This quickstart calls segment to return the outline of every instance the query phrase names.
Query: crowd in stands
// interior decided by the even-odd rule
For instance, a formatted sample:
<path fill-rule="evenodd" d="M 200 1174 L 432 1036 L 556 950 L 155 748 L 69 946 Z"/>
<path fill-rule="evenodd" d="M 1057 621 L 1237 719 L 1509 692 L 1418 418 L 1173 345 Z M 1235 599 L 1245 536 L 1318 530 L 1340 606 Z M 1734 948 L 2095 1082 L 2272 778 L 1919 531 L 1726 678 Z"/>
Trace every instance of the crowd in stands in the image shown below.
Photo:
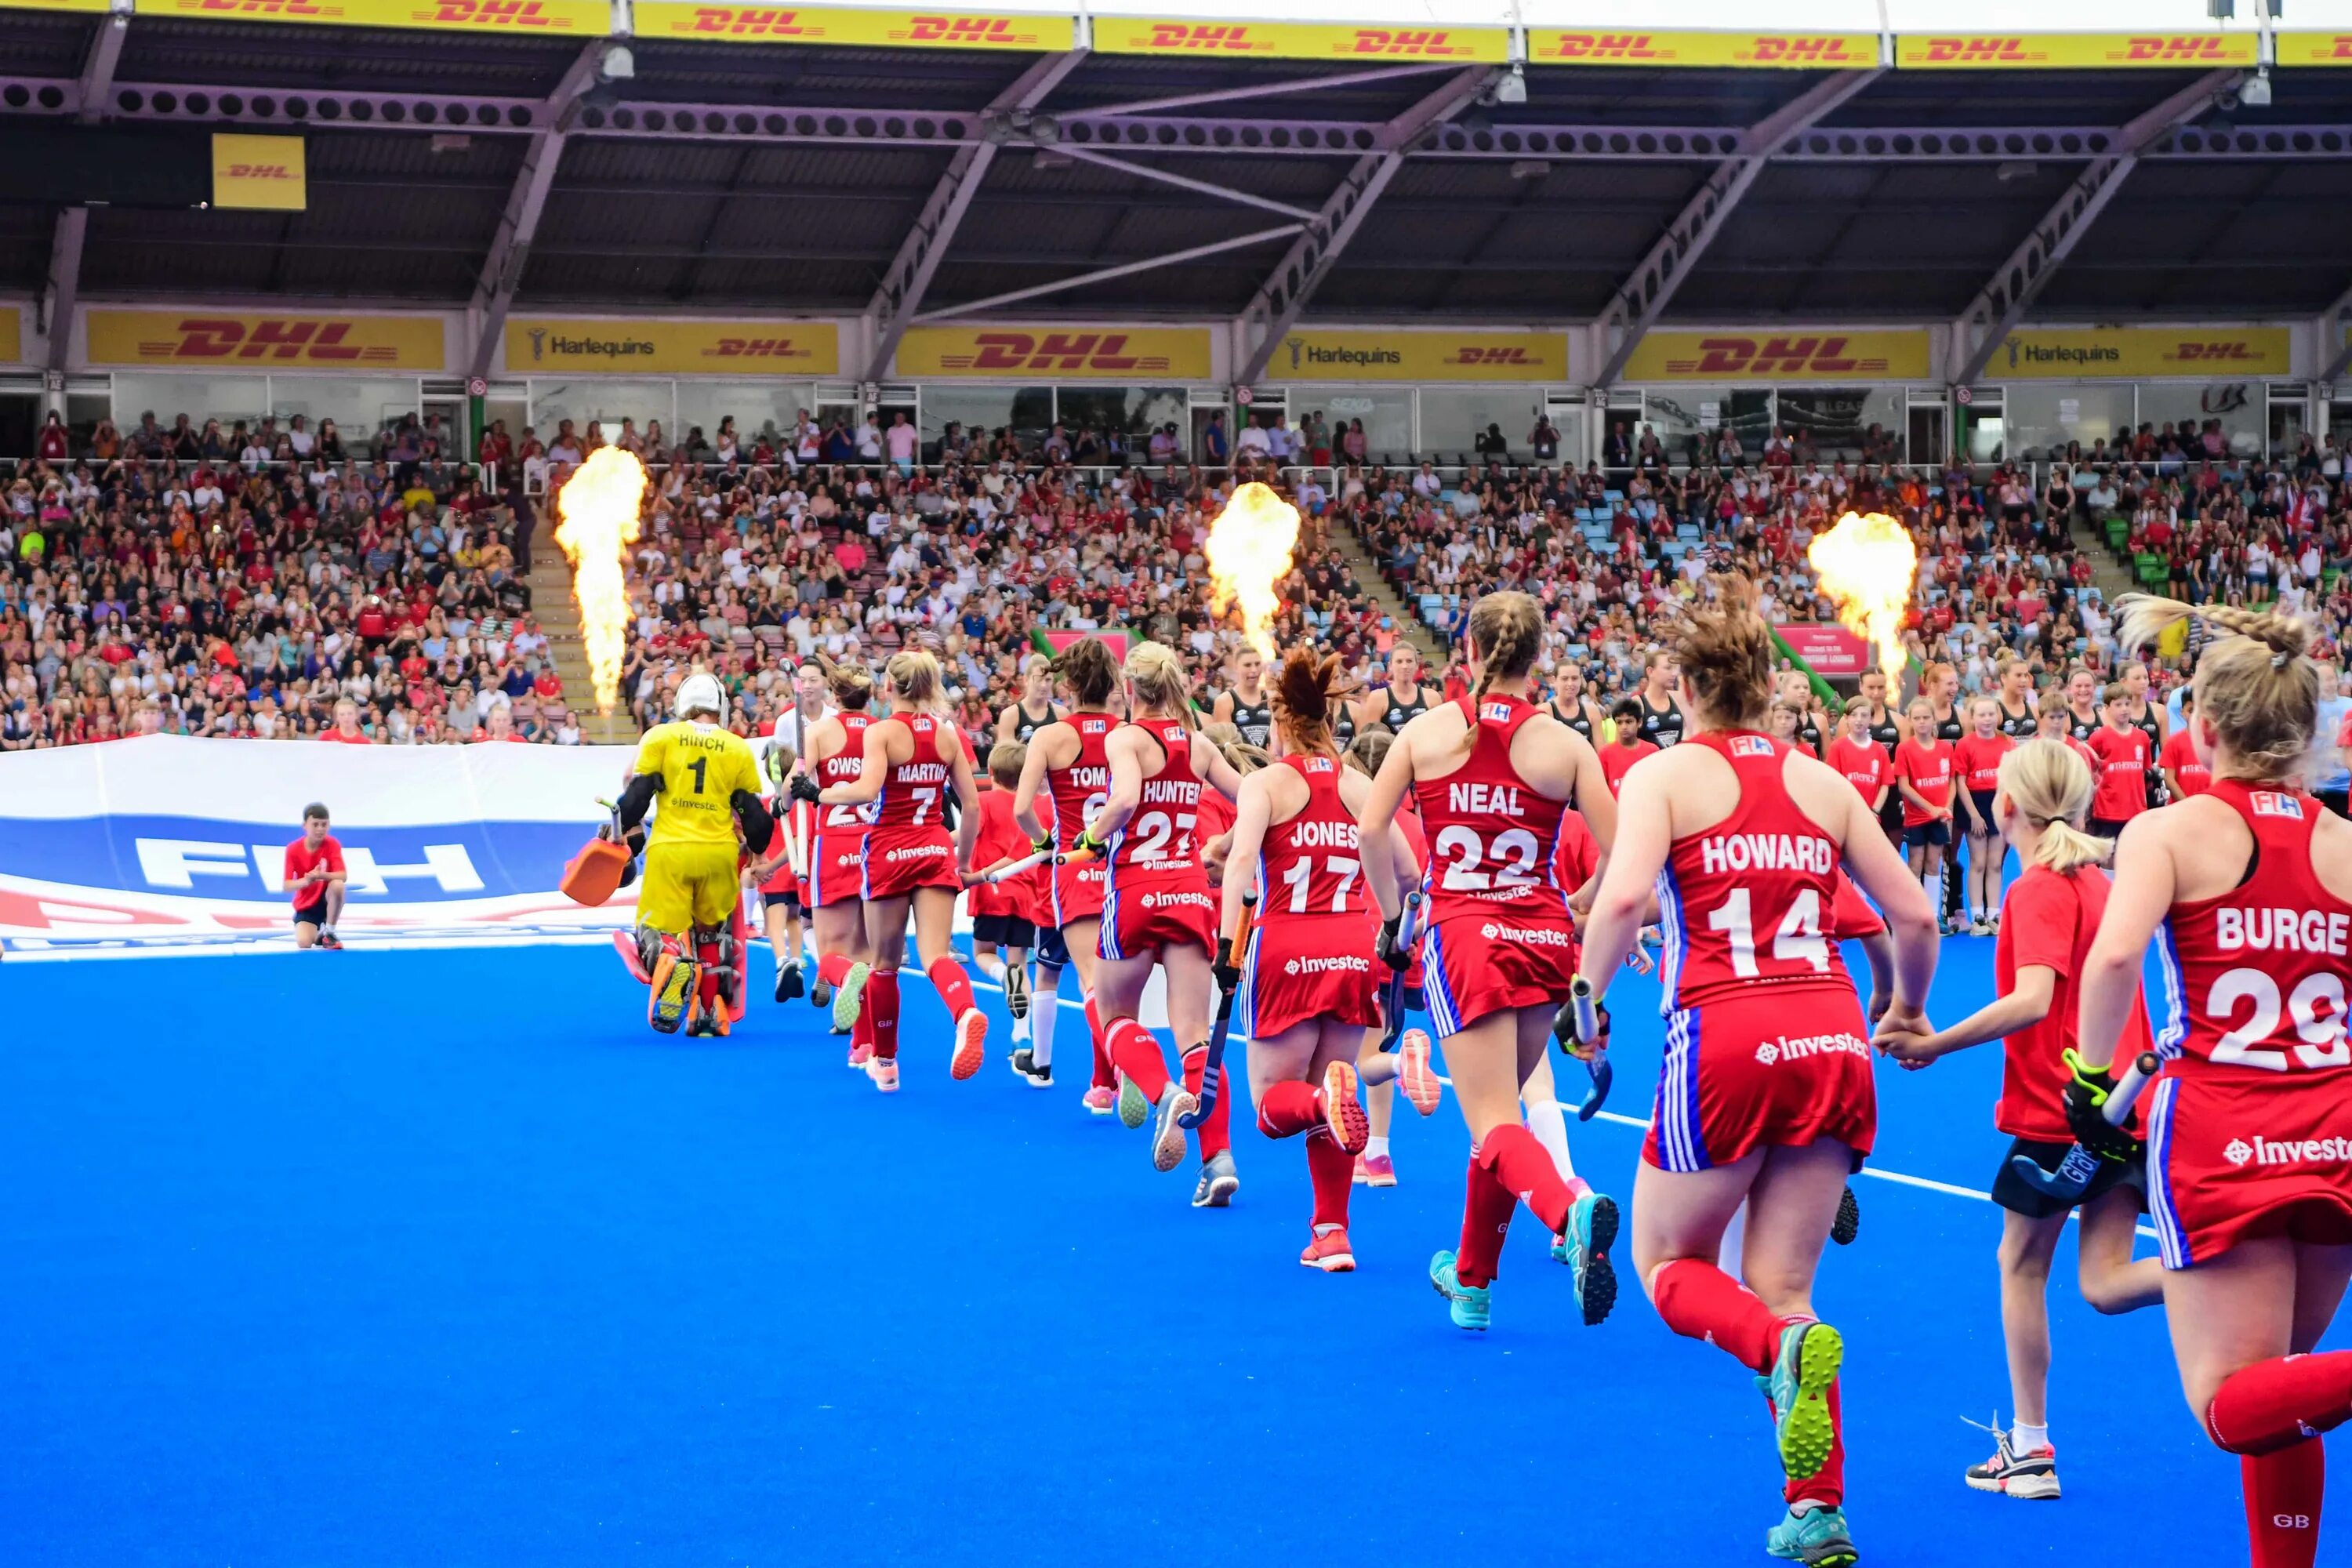
<path fill-rule="evenodd" d="M 1528 588 L 1548 607 L 1552 666 L 1575 663 L 1598 694 L 1633 690 L 1657 625 L 1715 569 L 1751 577 L 1775 621 L 1827 619 L 1805 563 L 1809 540 L 1847 510 L 1886 510 L 1910 525 L 1923 555 L 1912 642 L 1922 662 L 1950 662 L 1973 691 L 2011 657 L 2043 673 L 2113 668 L 2112 616 L 2095 562 L 2106 553 L 2141 581 L 2196 600 L 2284 603 L 2318 617 L 2333 653 L 2352 614 L 2352 529 L 2342 456 L 2331 440 L 2269 459 L 2232 456 L 2215 426 L 2140 432 L 2042 463 L 1929 468 L 1820 455 L 1775 429 L 1757 448 L 1721 430 L 1667 446 L 1648 427 L 1612 426 L 1604 468 L 1541 460 L 1559 433 L 1539 421 L 1515 453 L 1498 427 L 1446 465 L 1364 461 L 1360 426 L 1307 418 L 1244 425 L 1230 463 L 1190 464 L 1172 424 L 1134 436 L 1055 426 L 1038 439 L 950 428 L 929 446 L 900 413 L 739 436 L 732 419 L 672 445 L 657 423 L 486 433 L 470 467 L 438 422 L 411 417 L 370 436 L 368 457 L 345 449 L 331 423 L 140 418 L 18 466 L 0 521 L 0 749 L 24 749 L 158 731 L 269 739 L 327 734 L 409 743 L 488 738 L 576 742 L 583 693 L 565 691 L 523 581 L 542 498 L 587 451 L 610 437 L 652 465 L 623 697 L 640 724 L 664 718 L 677 681 L 697 664 L 720 674 L 748 730 L 787 709 L 793 668 L 808 658 L 875 658 L 914 638 L 941 654 L 962 723 L 978 733 L 1014 696 L 1035 632 L 1119 627 L 1179 647 L 1203 685 L 1220 685 L 1235 635 L 1210 611 L 1203 548 L 1209 524 L 1237 481 L 1261 476 L 1292 495 L 1307 517 L 1276 637 L 1335 649 L 1367 688 L 1405 630 L 1337 546 L 1352 534 L 1441 648 L 1453 648 L 1475 597 L 1497 584 Z M 1433 673 L 1448 690 L 1465 685 L 1457 658 Z M 1221 422 L 1207 427 L 1203 458 L 1224 445 Z"/>

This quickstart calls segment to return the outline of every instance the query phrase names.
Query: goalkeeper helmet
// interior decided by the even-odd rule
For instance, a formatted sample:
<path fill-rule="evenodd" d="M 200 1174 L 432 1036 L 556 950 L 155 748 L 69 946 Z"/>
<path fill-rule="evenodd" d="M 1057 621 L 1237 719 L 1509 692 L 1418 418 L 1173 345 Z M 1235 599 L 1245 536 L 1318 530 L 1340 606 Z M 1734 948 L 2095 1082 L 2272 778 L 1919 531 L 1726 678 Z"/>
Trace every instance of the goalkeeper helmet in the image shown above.
<path fill-rule="evenodd" d="M 725 694 L 717 678 L 708 673 L 698 672 L 688 676 L 681 683 L 675 698 L 674 713 L 682 720 L 697 712 L 709 712 L 719 722 L 724 722 L 727 710 Z"/>

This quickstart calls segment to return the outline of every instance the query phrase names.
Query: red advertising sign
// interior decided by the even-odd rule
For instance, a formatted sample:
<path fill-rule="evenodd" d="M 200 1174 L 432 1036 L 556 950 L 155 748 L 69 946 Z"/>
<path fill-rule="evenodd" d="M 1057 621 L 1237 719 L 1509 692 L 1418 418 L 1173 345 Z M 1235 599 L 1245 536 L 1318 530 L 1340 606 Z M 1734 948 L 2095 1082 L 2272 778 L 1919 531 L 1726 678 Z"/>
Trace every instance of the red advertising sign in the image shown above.
<path fill-rule="evenodd" d="M 1090 636 L 1104 643 L 1116 658 L 1123 662 L 1129 649 L 1131 639 L 1127 631 L 1108 629 L 1092 632 L 1039 628 L 1032 631 L 1032 645 L 1037 651 L 1055 658 L 1076 643 Z"/>
<path fill-rule="evenodd" d="M 1872 665 L 1869 646 L 1859 637 L 1835 623 L 1780 624 L 1774 628 L 1780 639 L 1817 674 L 1826 679 L 1856 678 Z"/>

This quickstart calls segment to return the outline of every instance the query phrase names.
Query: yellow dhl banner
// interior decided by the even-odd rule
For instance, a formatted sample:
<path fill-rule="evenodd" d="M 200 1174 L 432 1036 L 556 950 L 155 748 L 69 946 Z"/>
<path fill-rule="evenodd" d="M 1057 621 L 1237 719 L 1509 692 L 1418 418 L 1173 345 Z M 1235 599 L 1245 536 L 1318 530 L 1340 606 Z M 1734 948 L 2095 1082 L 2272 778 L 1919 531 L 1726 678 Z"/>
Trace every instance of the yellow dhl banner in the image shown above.
<path fill-rule="evenodd" d="M 1866 33 L 1741 33 L 1701 31 L 1570 30 L 1537 28 L 1528 31 L 1529 58 L 1536 63 L 1599 66 L 1673 66 L 1746 68 L 1875 68 L 1880 58 L 1877 36 Z"/>
<path fill-rule="evenodd" d="M 1094 49 L 1099 53 L 1316 60 L 1362 60 L 1429 59 L 1498 63 L 1508 58 L 1508 32 L 1502 28 L 1399 26 L 1392 26 L 1097 16 L 1094 21 Z"/>
<path fill-rule="evenodd" d="M 2119 378 L 2142 379 L 2170 378 L 2222 379 L 2285 376 L 2291 374 L 2291 330 L 2282 327 L 2121 327 L 2076 329 L 2025 329 L 2009 334 L 1984 372 L 1984 380 Z"/>
<path fill-rule="evenodd" d="M 1903 35 L 1896 39 L 1896 66 L 1906 69 L 2033 69 L 2195 68 L 2257 64 L 2257 36 L 2250 30 L 2231 33 L 1992 34 Z"/>
<path fill-rule="evenodd" d="M 2352 67 L 2352 32 L 2336 33 L 2312 32 L 2274 34 L 2276 62 L 2282 67 L 2303 66 Z"/>
<path fill-rule="evenodd" d="M 103 13 L 111 9 L 110 0 L 0 0 L 0 10 L 10 9 L 89 13 Z"/>
<path fill-rule="evenodd" d="M 1109 380 L 1142 383 L 1208 380 L 1212 374 L 1210 334 L 1206 328 L 1104 328 L 1065 326 L 1024 327 L 913 327 L 907 331 L 897 352 L 896 374 L 903 377 L 1024 379 L 1040 384 L 1077 380 Z"/>
<path fill-rule="evenodd" d="M 205 19 L 501 33 L 520 36 L 600 36 L 610 32 L 613 13 L 605 0 L 133 0 L 138 15 Z"/>
<path fill-rule="evenodd" d="M 1928 379 L 1931 374 L 1929 333 L 1925 330 L 1851 331 L 1811 330 L 1762 331 L 1651 331 L 1637 345 L 1620 379 L 1627 383 L 1676 382 L 1728 384 L 1802 383 L 1818 384 Z"/>
<path fill-rule="evenodd" d="M 510 318 L 505 328 L 506 369 L 510 373 L 727 374 L 782 376 L 830 375 L 839 373 L 838 329 L 830 321 L 740 321 Z"/>
<path fill-rule="evenodd" d="M 14 304 L 0 305 L 0 363 L 20 363 L 24 360 L 22 310 Z"/>
<path fill-rule="evenodd" d="M 87 331 L 89 356 L 92 363 L 212 368 L 232 365 L 266 370 L 384 368 L 435 372 L 446 367 L 445 325 L 440 318 L 370 316 L 327 311 L 234 312 L 205 310 L 131 310 L 100 309 L 89 313 Z"/>
<path fill-rule="evenodd" d="M 212 138 L 213 206 L 232 210 L 303 211 L 307 206 L 306 144 L 301 137 L 215 133 Z"/>
<path fill-rule="evenodd" d="M 697 4 L 690 0 L 639 0 L 633 12 L 637 37 L 793 44 L 1046 52 L 1068 50 L 1075 45 L 1075 23 L 1070 16 L 988 15 L 949 11 L 910 11 Z"/>
<path fill-rule="evenodd" d="M 1565 382 L 1568 373 L 1566 337 L 1559 333 L 1494 331 L 1307 330 L 1286 334 L 1269 363 L 1265 378 L 1273 383 L 1315 381 L 1500 382 Z"/>

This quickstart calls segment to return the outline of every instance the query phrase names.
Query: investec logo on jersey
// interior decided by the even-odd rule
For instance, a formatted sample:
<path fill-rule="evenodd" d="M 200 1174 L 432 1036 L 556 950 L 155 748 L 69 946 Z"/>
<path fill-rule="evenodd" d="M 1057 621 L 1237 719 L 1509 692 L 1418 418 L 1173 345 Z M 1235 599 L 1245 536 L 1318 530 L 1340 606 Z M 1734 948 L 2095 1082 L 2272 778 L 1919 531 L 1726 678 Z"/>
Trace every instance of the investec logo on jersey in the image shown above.
<path fill-rule="evenodd" d="M 1164 892 L 1148 892 L 1140 896 L 1138 901 L 1145 910 L 1166 910 L 1196 906 L 1205 910 L 1211 907 L 1211 900 L 1206 893 L 1183 891 L 1168 891 Z"/>
<path fill-rule="evenodd" d="M 1369 973 L 1370 962 L 1361 955 L 1338 955 L 1334 956 L 1292 957 L 1285 965 L 1285 973 L 1292 977 L 1331 973 Z"/>
<path fill-rule="evenodd" d="M 1563 949 L 1573 949 L 1574 940 L 1572 932 L 1565 929 L 1547 927 L 1525 928 L 1487 921 L 1480 927 L 1481 936 L 1489 942 L 1499 941 Z"/>
<path fill-rule="evenodd" d="M 226 840 L 138 837 L 133 840 L 140 870 L 147 888 L 174 892 L 281 899 L 284 844 L 245 845 Z M 396 894 L 404 900 L 475 895 L 488 890 L 466 844 L 422 844 L 397 851 L 387 849 L 384 859 L 366 845 L 346 843 L 347 890 L 353 897 L 383 897 Z M 414 861 L 393 857 L 416 854 Z"/>
<path fill-rule="evenodd" d="M 1697 358 L 1668 360 L 1667 368 L 1673 374 L 1729 376 L 1818 374 L 1827 375 L 1867 374 L 1885 372 L 1889 364 L 1885 357 L 1856 357 L 1846 354 L 1849 338 L 1843 335 L 1798 335 L 1747 336 L 1722 335 L 1701 338 Z"/>
<path fill-rule="evenodd" d="M 981 372 L 1053 371 L 1109 373 L 1166 371 L 1171 365 L 1165 355 L 1130 355 L 1125 352 L 1129 335 L 1118 332 L 1065 332 L 982 331 L 976 334 L 974 353 L 941 356 L 942 366 Z"/>
<path fill-rule="evenodd" d="M 1835 848 L 1826 838 L 1806 835 L 1759 833 L 1709 836 L 1699 840 L 1702 870 L 1707 874 L 1783 869 L 1826 876 L 1836 868 Z"/>
<path fill-rule="evenodd" d="M 1770 1066 L 1827 1055 L 1844 1055 L 1867 1059 L 1870 1053 L 1866 1042 L 1850 1033 L 1839 1032 L 1834 1034 L 1791 1037 L 1782 1035 L 1774 1040 L 1759 1043 L 1755 1051 L 1755 1058 L 1760 1065 Z"/>
<path fill-rule="evenodd" d="M 896 864 L 943 857 L 953 853 L 950 845 L 928 844 L 894 849 L 884 857 L 887 863 Z"/>
<path fill-rule="evenodd" d="M 2232 1165 L 2242 1167 L 2250 1163 L 2264 1167 L 2285 1165 L 2342 1163 L 2352 1161 L 2352 1137 L 2340 1136 L 2285 1141 L 2270 1139 L 2258 1135 L 2251 1140 L 2234 1139 L 2221 1151 Z"/>

